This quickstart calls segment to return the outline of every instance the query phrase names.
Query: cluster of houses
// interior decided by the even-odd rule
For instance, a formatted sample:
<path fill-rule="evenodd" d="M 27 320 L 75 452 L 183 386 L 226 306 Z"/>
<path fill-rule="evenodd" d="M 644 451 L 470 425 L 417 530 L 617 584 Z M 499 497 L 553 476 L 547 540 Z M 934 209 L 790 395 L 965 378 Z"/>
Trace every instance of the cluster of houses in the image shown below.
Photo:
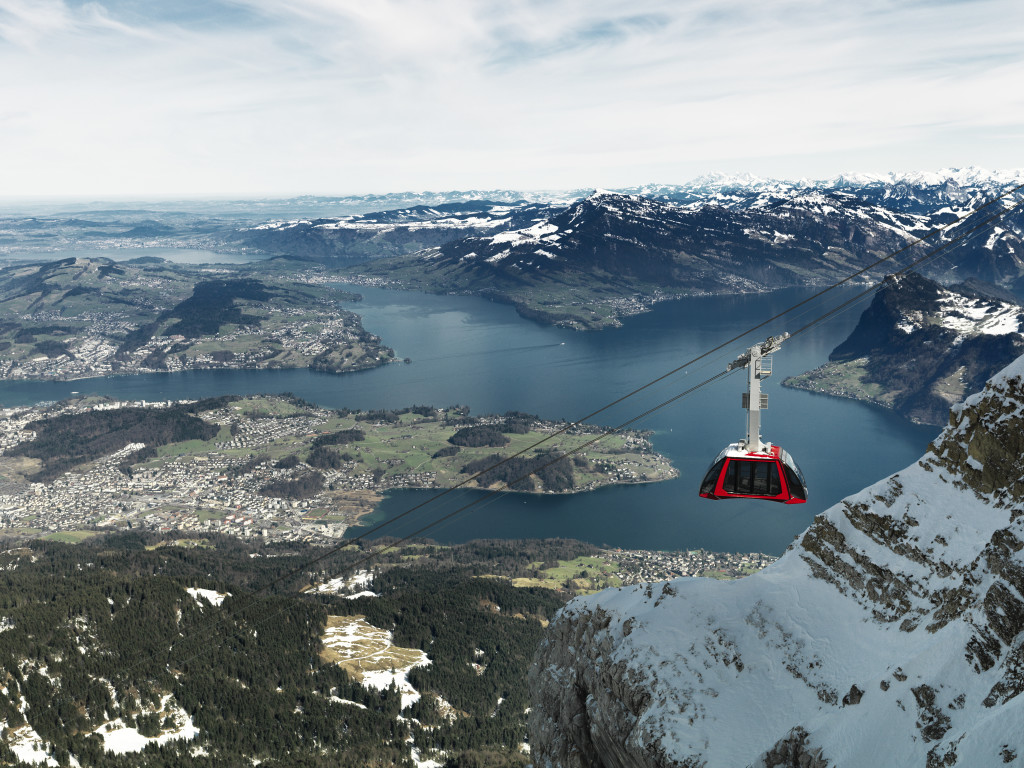
<path fill-rule="evenodd" d="M 663 580 L 683 576 L 695 577 L 713 574 L 721 578 L 738 578 L 765 567 L 774 562 L 777 558 L 763 553 L 718 553 L 701 550 L 670 552 L 638 550 L 610 550 L 605 553 L 617 561 L 620 569 L 615 575 L 625 584 L 632 584 Z"/>
<path fill-rule="evenodd" d="M 212 346 L 179 334 L 155 336 L 134 350 L 118 352 L 120 340 L 137 327 L 121 312 L 84 314 L 73 319 L 81 331 L 72 336 L 60 336 L 69 354 L 32 354 L 32 344 L 14 344 L 0 354 L 0 376 L 5 379 L 31 379 L 64 380 L 103 376 L 115 373 L 140 373 L 217 368 L 252 369 L 280 364 L 290 367 L 305 365 L 323 355 L 338 355 L 341 362 L 337 367 L 367 368 L 389 361 L 391 352 L 380 345 L 378 338 L 364 332 L 357 314 L 335 308 L 314 315 L 307 309 L 261 305 L 257 308 L 275 320 L 262 326 L 241 326 L 218 334 Z M 21 318 L 26 324 L 43 325 L 53 320 L 53 313 L 45 311 Z M 68 326 L 69 318 L 57 315 L 61 326 Z"/>
<path fill-rule="evenodd" d="M 121 468 L 125 458 L 145 445 L 132 442 L 116 452 L 81 469 L 68 472 L 49 483 L 23 483 L 0 486 L 0 528 L 34 531 L 54 531 L 143 527 L 167 531 L 219 531 L 244 537 L 257 536 L 294 541 L 331 539 L 343 536 L 347 525 L 334 514 L 330 493 L 303 501 L 269 497 L 260 492 L 263 486 L 286 473 L 269 461 L 252 466 L 248 456 L 216 452 L 158 459 L 129 474 Z M 263 445 L 289 435 L 308 433 L 326 419 L 316 416 L 284 419 L 240 420 L 253 438 L 260 437 Z M 34 436 L 24 426 L 43 415 L 41 408 L 4 409 L 0 423 L 0 452 Z M 63 404 L 48 414 L 131 406 L 161 408 L 172 403 L 139 401 L 130 403 Z M 234 417 L 232 406 L 203 415 L 223 423 Z M 372 487 L 373 475 L 365 474 L 366 486 Z M 254 448 L 262 444 L 256 439 L 249 440 Z"/>
<path fill-rule="evenodd" d="M 293 493 L 281 487 L 308 478 L 314 469 L 298 461 L 281 462 L 281 458 L 304 455 L 314 436 L 330 430 L 335 413 L 319 408 L 291 409 L 286 402 L 257 404 L 241 401 L 201 413 L 205 421 L 221 426 L 221 434 L 208 450 L 161 448 L 156 458 L 130 464 L 125 460 L 145 445 L 133 442 L 117 452 L 74 469 L 47 483 L 20 482 L 11 462 L 7 480 L 0 479 L 0 528 L 9 535 L 35 535 L 38 531 L 51 532 L 139 527 L 182 532 L 220 531 L 245 538 L 252 537 L 290 541 L 315 541 L 342 537 L 353 518 L 372 509 L 381 492 L 393 488 L 437 488 L 442 484 L 433 466 L 407 467 L 402 457 L 374 455 L 358 442 L 336 447 L 343 462 L 335 468 L 316 468 L 323 482 Z M 43 416 L 126 407 L 166 408 L 176 404 L 172 401 L 119 403 L 91 399 L 68 401 L 55 405 L 0 410 L 0 464 L 19 460 L 3 458 L 3 453 L 35 435 L 25 427 Z M 638 482 L 646 478 L 635 461 L 637 452 L 648 453 L 651 445 L 641 434 L 627 435 L 628 453 L 610 458 L 605 472 L 615 482 Z M 658 469 L 668 477 L 675 471 L 656 453 L 645 456 L 663 463 Z M 601 431 L 599 427 L 579 426 L 571 432 L 586 434 Z M 535 422 L 532 429 L 554 430 L 552 423 Z M 412 433 L 399 436 L 401 440 L 412 439 Z M 497 425 L 503 418 L 485 420 Z"/>

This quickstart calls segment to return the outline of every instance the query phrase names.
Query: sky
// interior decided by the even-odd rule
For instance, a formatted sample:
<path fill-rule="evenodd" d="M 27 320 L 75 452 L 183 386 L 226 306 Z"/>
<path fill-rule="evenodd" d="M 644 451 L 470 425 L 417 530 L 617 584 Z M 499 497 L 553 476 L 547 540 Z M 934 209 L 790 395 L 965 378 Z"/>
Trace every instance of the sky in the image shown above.
<path fill-rule="evenodd" d="M 1014 0 L 501 0 L 0 0 L 0 197 L 174 197 L 335 195 L 415 190 L 614 188 L 647 183 L 680 183 L 713 171 L 789 179 L 826 178 L 845 172 L 927 170 L 974 165 L 997 170 L 1024 167 L 1024 3 Z"/>

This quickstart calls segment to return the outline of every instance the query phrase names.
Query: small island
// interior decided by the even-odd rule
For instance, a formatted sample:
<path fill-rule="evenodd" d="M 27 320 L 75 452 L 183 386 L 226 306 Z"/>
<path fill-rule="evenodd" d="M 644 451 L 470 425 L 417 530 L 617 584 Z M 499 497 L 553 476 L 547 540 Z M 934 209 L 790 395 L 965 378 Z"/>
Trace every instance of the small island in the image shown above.
<path fill-rule="evenodd" d="M 324 409 L 289 395 L 252 397 L 226 396 L 191 402 L 123 403 L 95 397 L 75 399 L 49 406 L 5 409 L 0 420 L 0 534 L 17 538 L 47 536 L 73 541 L 108 529 L 145 528 L 161 531 L 218 532 L 245 538 L 312 542 L 340 538 L 363 515 L 372 511 L 386 490 L 410 488 L 443 489 L 458 485 L 523 493 L 577 493 L 609 485 L 654 482 L 677 476 L 667 459 L 653 451 L 647 432 L 619 432 L 592 443 L 606 429 L 591 425 L 572 426 L 522 413 L 475 417 L 464 407 L 415 406 L 399 410 L 360 412 Z"/>

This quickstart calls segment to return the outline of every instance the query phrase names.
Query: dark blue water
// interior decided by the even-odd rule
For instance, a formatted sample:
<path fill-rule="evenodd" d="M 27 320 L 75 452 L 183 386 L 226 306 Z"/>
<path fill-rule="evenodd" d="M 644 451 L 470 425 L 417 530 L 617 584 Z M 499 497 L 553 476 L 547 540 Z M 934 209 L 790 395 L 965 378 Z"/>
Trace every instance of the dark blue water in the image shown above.
<path fill-rule="evenodd" d="M 811 294 L 798 290 L 762 295 L 697 298 L 659 304 L 650 313 L 626 319 L 622 328 L 583 333 L 542 326 L 519 317 L 507 306 L 469 297 L 433 296 L 358 287 L 365 299 L 352 307 L 363 316 L 363 325 L 412 362 L 341 376 L 304 371 L 217 371 L 113 377 L 72 382 L 0 382 L 0 403 L 7 405 L 61 399 L 74 392 L 151 400 L 287 391 L 330 407 L 393 408 L 416 404 L 468 404 L 476 414 L 517 410 L 575 421 Z M 434 539 L 452 542 L 481 537 L 573 537 L 624 548 L 672 549 L 701 547 L 714 550 L 781 552 L 816 514 L 843 497 L 917 460 L 938 430 L 912 425 L 886 411 L 857 403 L 779 387 L 782 377 L 820 365 L 856 323 L 860 306 L 788 341 L 775 358 L 775 376 L 764 384 L 771 404 L 763 416 L 763 437 L 790 450 L 807 475 L 811 501 L 803 505 L 701 500 L 695 491 L 707 464 L 724 445 L 743 436 L 745 422 L 739 399 L 746 383 L 739 372 L 644 418 L 631 426 L 654 431 L 654 446 L 681 470 L 678 480 L 567 496 L 506 495 L 488 499 L 429 532 Z M 594 417 L 594 422 L 618 426 L 719 371 L 743 349 L 773 333 L 795 329 L 852 294 L 835 292 L 792 317 L 771 324 L 743 341 Z M 480 491 L 456 491 L 381 532 L 402 536 L 485 496 Z M 388 520 L 436 494 L 422 490 L 391 493 L 369 521 Z"/>

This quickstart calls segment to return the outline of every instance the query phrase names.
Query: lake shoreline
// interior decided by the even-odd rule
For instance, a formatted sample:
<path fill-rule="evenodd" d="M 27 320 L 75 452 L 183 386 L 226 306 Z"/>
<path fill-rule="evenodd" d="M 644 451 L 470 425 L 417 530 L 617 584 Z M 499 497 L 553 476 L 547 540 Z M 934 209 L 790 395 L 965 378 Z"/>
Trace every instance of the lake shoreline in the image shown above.
<path fill-rule="evenodd" d="M 127 401 L 195 400 L 226 394 L 270 394 L 287 392 L 322 407 L 368 410 L 401 408 L 411 403 L 461 404 L 479 415 L 519 411 L 550 420 L 577 419 L 672 370 L 680 364 L 814 293 L 811 289 L 727 297 L 706 297 L 664 302 L 601 333 L 579 333 L 522 319 L 511 306 L 479 298 L 384 290 L 366 286 L 358 310 L 367 331 L 383 338 L 399 358 L 412 357 L 411 365 L 385 366 L 341 376 L 303 369 L 194 371 L 114 376 L 70 382 L 0 381 L 0 402 L 9 407 L 67 399 L 73 391 Z M 503 494 L 428 534 L 437 540 L 462 541 L 474 538 L 574 538 L 631 549 L 697 549 L 781 553 L 818 513 L 850 494 L 916 461 L 938 430 L 911 424 L 891 412 L 861 402 L 779 387 L 782 374 L 816 368 L 849 333 L 858 318 L 847 312 L 788 342 L 775 361 L 776 377 L 765 382 L 772 406 L 764 415 L 763 437 L 788 449 L 808 477 L 808 504 L 780 505 L 767 502 L 713 502 L 698 498 L 697 489 L 708 464 L 722 448 L 742 435 L 741 380 L 733 377 L 652 413 L 633 426 L 650 432 L 654 450 L 667 458 L 680 474 L 663 482 L 613 486 L 577 494 Z M 608 424 L 623 423 L 693 385 L 684 371 L 596 417 Z M 462 505 L 444 502 L 475 500 L 482 491 L 462 489 L 431 505 L 415 526 L 406 518 L 381 532 L 405 535 Z M 396 516 L 438 494 L 438 490 L 391 490 L 375 509 L 374 522 Z M 745 347 L 759 340 L 750 334 L 689 375 L 703 377 L 725 366 Z M 842 445 L 821 435 L 835 431 L 847 436 Z M 764 335 L 787 330 L 781 321 L 763 330 Z M 840 291 L 830 301 L 840 302 L 855 292 Z"/>

